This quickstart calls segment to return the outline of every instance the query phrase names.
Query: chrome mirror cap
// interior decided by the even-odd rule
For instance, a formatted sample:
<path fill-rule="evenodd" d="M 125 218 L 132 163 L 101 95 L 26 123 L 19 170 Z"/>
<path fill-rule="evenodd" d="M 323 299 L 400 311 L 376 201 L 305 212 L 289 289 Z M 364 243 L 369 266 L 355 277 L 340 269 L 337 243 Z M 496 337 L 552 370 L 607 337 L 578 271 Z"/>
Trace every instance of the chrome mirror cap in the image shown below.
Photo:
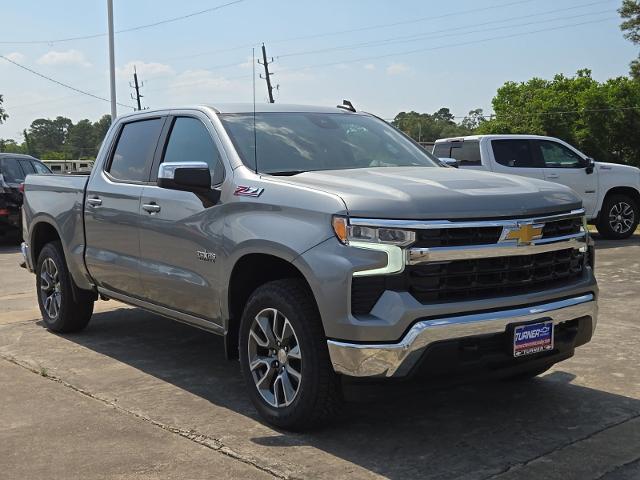
<path fill-rule="evenodd" d="M 209 169 L 208 164 L 204 162 L 169 162 L 167 163 L 161 163 L 159 167 L 158 174 L 158 179 L 174 180 L 176 170 L 183 169 Z"/>

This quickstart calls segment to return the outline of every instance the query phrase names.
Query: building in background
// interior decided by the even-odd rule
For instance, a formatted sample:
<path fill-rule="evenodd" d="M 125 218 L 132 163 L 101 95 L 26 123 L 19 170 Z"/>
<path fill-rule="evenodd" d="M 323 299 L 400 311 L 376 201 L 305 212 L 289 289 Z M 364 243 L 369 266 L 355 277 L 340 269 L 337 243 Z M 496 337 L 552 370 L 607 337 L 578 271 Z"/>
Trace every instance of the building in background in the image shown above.
<path fill-rule="evenodd" d="M 53 173 L 65 173 L 86 172 L 90 172 L 94 164 L 94 160 L 45 160 L 47 159 L 41 161 L 51 169 Z"/>

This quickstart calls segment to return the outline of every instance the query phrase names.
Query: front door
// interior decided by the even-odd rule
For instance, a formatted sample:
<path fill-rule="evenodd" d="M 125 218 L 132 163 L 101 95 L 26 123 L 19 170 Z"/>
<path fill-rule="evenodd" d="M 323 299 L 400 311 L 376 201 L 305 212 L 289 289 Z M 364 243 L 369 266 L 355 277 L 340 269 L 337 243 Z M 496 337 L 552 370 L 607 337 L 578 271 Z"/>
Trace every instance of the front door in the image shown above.
<path fill-rule="evenodd" d="M 139 269 L 140 249 L 139 231 L 140 199 L 144 185 L 148 182 L 150 169 L 153 162 L 154 154 L 165 118 L 157 117 L 123 124 L 120 129 L 116 145 L 101 170 L 94 172 L 87 187 L 84 213 L 86 237 L 86 264 L 89 272 L 96 282 L 98 286 L 133 297 L 144 298 L 144 292 L 140 282 Z"/>
<path fill-rule="evenodd" d="M 536 142 L 538 146 L 540 155 L 545 163 L 545 176 L 546 180 L 562 184 L 571 188 L 581 197 L 585 211 L 588 217 L 594 216 L 597 205 L 597 173 L 594 171 L 588 174 L 586 169 L 588 161 L 569 148 L 557 142 L 548 140 L 540 140 Z"/>
<path fill-rule="evenodd" d="M 221 317 L 219 292 L 222 287 L 218 282 L 222 276 L 218 259 L 222 246 L 223 215 L 221 203 L 213 205 L 191 192 L 164 189 L 150 184 L 143 189 L 140 208 L 141 279 L 145 289 L 145 297 L 155 304 L 219 323 Z M 177 116 L 169 119 L 172 124 L 160 162 L 206 162 L 210 167 L 213 186 L 219 187 L 224 177 L 224 169 L 213 126 L 205 115 Z M 159 163 L 153 166 L 152 184 L 156 178 Z"/>

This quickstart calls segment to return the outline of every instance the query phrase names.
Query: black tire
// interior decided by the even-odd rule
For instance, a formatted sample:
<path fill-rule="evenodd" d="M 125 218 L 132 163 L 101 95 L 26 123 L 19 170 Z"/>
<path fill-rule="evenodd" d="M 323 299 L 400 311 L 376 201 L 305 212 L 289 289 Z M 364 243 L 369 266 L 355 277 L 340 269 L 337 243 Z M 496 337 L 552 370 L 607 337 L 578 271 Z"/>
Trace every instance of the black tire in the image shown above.
<path fill-rule="evenodd" d="M 640 218 L 640 208 L 633 198 L 623 194 L 614 194 L 606 197 L 603 203 L 596 225 L 599 234 L 604 238 L 609 239 L 622 239 L 629 238 L 635 231 L 638 225 Z M 624 213 L 626 222 L 631 215 L 631 226 L 624 225 L 621 221 L 616 221 L 617 216 Z M 619 225 L 623 226 L 622 231 L 620 231 Z"/>
<path fill-rule="evenodd" d="M 342 402 L 342 395 L 339 377 L 335 373 L 331 364 L 321 320 L 312 294 L 300 279 L 284 279 L 267 283 L 255 290 L 247 302 L 241 321 L 239 336 L 239 350 L 242 373 L 252 402 L 259 413 L 268 423 L 280 428 L 293 431 L 300 431 L 326 424 L 338 416 Z M 299 347 L 300 363 L 294 364 L 301 375 L 299 383 L 292 375 L 290 386 L 297 382 L 297 389 L 290 404 L 275 406 L 267 401 L 259 390 L 250 365 L 251 346 L 249 345 L 252 327 L 257 329 L 256 316 L 270 309 L 276 309 L 282 316 L 275 317 L 271 325 L 277 322 L 284 324 L 287 320 L 294 333 L 288 337 L 293 338 Z M 273 371 L 263 363 L 265 378 L 269 372 L 279 377 L 279 367 L 284 374 L 285 366 L 276 362 Z M 273 392 L 276 404 L 278 400 L 275 391 L 277 387 L 275 383 L 272 389 L 264 389 L 265 393 Z M 279 352 L 287 350 L 278 343 Z M 286 398 L 284 391 L 280 389 L 282 398 Z M 289 358 L 285 367 L 289 369 Z M 261 374 L 256 368 L 255 375 Z M 285 335 L 281 335 L 284 344 Z"/>
<path fill-rule="evenodd" d="M 48 330 L 59 333 L 67 333 L 79 331 L 86 327 L 92 315 L 94 301 L 85 298 L 75 301 L 72 288 L 72 279 L 68 270 L 60 241 L 55 241 L 45 245 L 39 255 L 36 268 L 36 286 L 39 306 L 45 326 Z M 53 276 L 51 264 L 56 269 L 57 277 Z"/>
<path fill-rule="evenodd" d="M 539 366 L 530 370 L 519 373 L 505 378 L 506 381 L 525 381 L 536 377 L 544 373 L 550 369 L 554 365 L 547 365 Z"/>

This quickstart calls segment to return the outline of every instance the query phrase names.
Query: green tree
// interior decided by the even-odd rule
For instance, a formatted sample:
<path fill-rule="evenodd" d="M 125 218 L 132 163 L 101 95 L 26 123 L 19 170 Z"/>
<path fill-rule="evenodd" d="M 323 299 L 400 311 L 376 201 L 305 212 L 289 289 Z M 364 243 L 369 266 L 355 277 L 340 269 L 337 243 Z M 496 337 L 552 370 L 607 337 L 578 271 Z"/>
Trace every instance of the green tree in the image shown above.
<path fill-rule="evenodd" d="M 95 143 L 95 150 L 96 154 L 107 132 L 111 125 L 111 117 L 109 114 L 105 114 L 97 121 L 93 123 L 93 135 Z"/>
<path fill-rule="evenodd" d="M 621 16 L 624 20 L 620 27 L 623 32 L 625 37 L 635 44 L 640 44 L 640 0 L 623 0 L 622 6 L 618 11 Z M 630 73 L 633 78 L 640 80 L 640 54 L 638 58 L 630 63 Z"/>
<path fill-rule="evenodd" d="M 90 120 L 84 119 L 69 127 L 68 134 L 65 143 L 65 151 L 72 159 L 89 158 L 94 158 L 96 153 L 96 146 L 95 131 Z"/>
<path fill-rule="evenodd" d="M 2 105 L 3 103 L 3 97 L 0 93 L 0 124 L 2 124 L 8 117 L 8 115 Z"/>
<path fill-rule="evenodd" d="M 572 144 L 597 160 L 640 165 L 640 109 L 640 83 L 625 77 L 614 78 L 604 82 L 598 82 L 591 77 L 591 71 L 579 70 L 573 78 L 558 74 L 551 80 L 535 78 L 523 83 L 507 82 L 498 91 L 492 102 L 495 115 L 491 120 L 480 123 L 477 133 L 503 133 L 548 135 L 560 138 Z"/>
<path fill-rule="evenodd" d="M 55 120 L 41 118 L 34 120 L 28 130 L 29 147 L 30 153 L 42 156 L 46 153 L 53 152 L 63 152 L 68 133 L 73 124 L 71 120 L 65 117 L 59 116 Z"/>
<path fill-rule="evenodd" d="M 455 118 L 448 108 L 442 108 L 432 114 L 413 112 L 399 112 L 391 123 L 395 126 L 417 141 L 428 142 L 434 141 L 439 138 L 466 135 L 470 134 L 471 130 L 465 126 L 458 124 L 454 121 Z"/>

